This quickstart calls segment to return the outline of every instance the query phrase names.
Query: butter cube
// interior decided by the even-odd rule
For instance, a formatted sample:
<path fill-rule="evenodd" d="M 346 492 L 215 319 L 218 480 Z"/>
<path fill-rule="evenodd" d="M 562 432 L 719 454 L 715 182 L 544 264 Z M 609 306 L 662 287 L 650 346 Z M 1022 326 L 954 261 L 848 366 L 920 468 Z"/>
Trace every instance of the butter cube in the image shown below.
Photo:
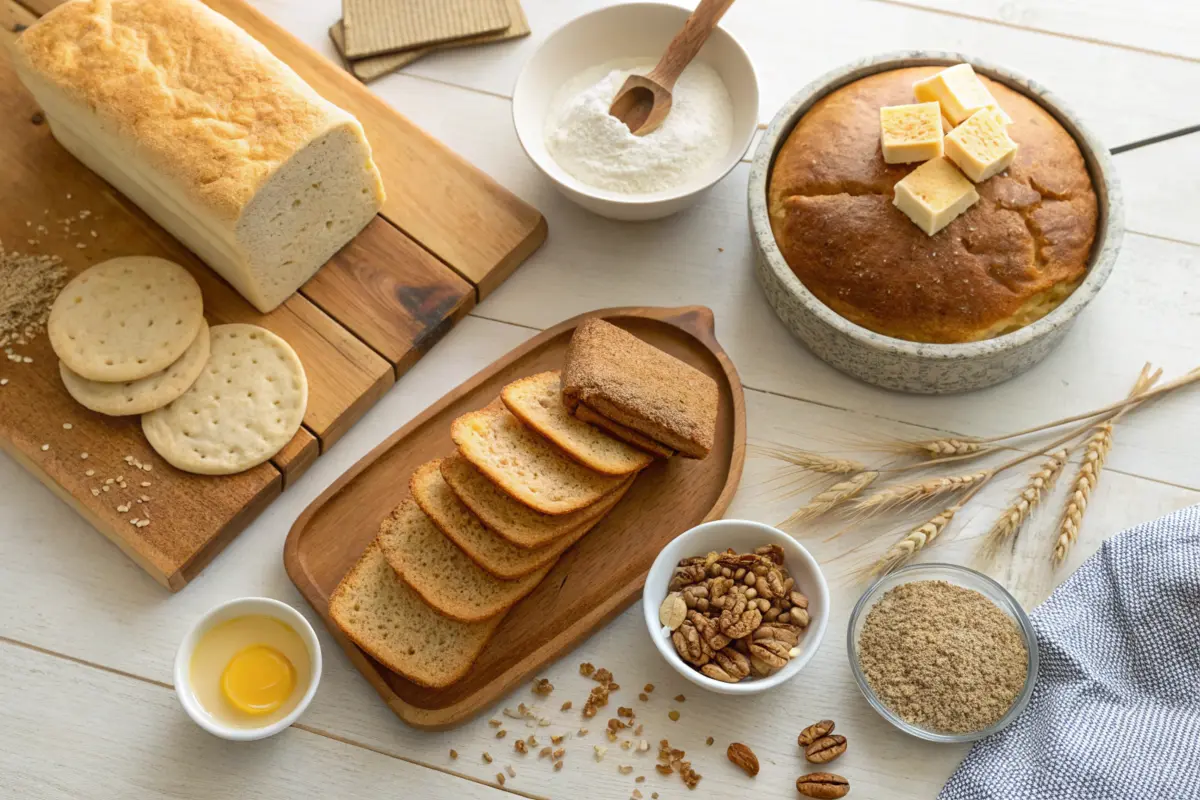
<path fill-rule="evenodd" d="M 914 97 L 920 102 L 939 102 L 943 113 L 953 126 L 959 125 L 977 111 L 984 108 L 993 108 L 999 110 L 1007 124 L 1013 120 L 1004 112 L 970 65 L 963 63 L 948 68 L 913 84 Z"/>
<path fill-rule="evenodd" d="M 943 136 L 942 121 L 939 104 L 934 102 L 885 107 L 880 109 L 882 154 L 886 163 L 891 164 L 911 163 L 928 160 L 943 155 Z"/>
<path fill-rule="evenodd" d="M 894 204 L 928 235 L 932 236 L 973 205 L 979 198 L 974 185 L 961 174 L 950 161 L 943 156 L 926 162 L 914 170 L 895 185 Z"/>
<path fill-rule="evenodd" d="M 974 182 L 979 183 L 1006 169 L 1012 162 L 1018 150 L 1018 144 L 1011 139 L 1002 118 L 997 110 L 985 108 L 975 113 L 945 137 L 945 155 L 952 161 Z"/>

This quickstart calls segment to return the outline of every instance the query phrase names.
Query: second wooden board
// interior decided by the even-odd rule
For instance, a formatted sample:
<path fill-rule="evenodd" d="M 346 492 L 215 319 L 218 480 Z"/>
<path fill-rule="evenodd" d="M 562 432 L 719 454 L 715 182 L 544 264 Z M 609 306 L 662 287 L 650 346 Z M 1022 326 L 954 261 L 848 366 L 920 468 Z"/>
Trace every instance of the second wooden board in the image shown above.
<path fill-rule="evenodd" d="M 744 397 L 736 369 L 715 339 L 711 310 L 702 307 L 606 309 L 577 317 L 549 329 L 474 376 L 374 449 L 319 497 L 297 520 L 286 541 L 284 559 L 288 574 L 360 670 L 400 718 L 419 728 L 445 728 L 470 719 L 638 599 L 647 571 L 662 547 L 678 534 L 702 522 L 720 517 L 731 501 L 742 472 L 745 443 Z M 639 476 L 626 496 L 600 524 L 565 554 L 538 587 L 508 613 L 466 678 L 442 690 L 425 689 L 387 670 L 346 639 L 328 616 L 328 600 L 333 590 L 376 534 L 380 522 L 406 495 L 410 475 L 422 463 L 454 452 L 449 425 L 460 414 L 487 406 L 510 381 L 561 366 L 567 345 L 578 323 L 589 317 L 602 317 L 712 376 L 719 386 L 720 397 L 715 444 L 709 458 L 700 461 L 678 458 L 656 462 Z"/>

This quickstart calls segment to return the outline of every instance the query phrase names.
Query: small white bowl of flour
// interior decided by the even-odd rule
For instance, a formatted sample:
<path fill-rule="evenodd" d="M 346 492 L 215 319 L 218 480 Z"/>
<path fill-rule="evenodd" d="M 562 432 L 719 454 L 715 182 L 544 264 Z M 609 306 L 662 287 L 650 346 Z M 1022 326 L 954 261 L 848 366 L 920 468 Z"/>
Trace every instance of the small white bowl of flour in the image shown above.
<path fill-rule="evenodd" d="M 514 88 L 513 113 L 518 139 L 535 165 L 571 200 L 600 215 L 621 220 L 650 220 L 673 214 L 693 204 L 736 166 L 745 154 L 758 127 L 758 85 L 750 59 L 733 37 L 719 27 L 674 86 L 672 110 L 661 127 L 646 136 L 634 136 L 622 123 L 607 114 L 608 106 L 629 73 L 647 74 L 689 14 L 688 9 L 656 3 L 637 3 L 610 7 L 580 17 L 550 35 L 525 66 Z"/>

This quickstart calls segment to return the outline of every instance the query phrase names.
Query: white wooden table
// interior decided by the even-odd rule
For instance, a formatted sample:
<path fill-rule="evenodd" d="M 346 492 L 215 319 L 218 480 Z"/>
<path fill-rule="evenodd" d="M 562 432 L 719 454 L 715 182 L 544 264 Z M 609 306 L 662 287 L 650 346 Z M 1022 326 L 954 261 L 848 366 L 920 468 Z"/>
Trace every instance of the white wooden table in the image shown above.
<path fill-rule="evenodd" d="M 835 718 L 852 747 L 835 766 L 860 798 L 932 798 L 967 749 L 924 744 L 890 729 L 862 700 L 845 664 L 844 621 L 861 587 L 846 577 L 851 559 L 827 562 L 836 606 L 823 647 L 801 677 L 773 693 L 746 701 L 704 694 L 673 674 L 649 645 L 636 605 L 546 672 L 555 685 L 549 733 L 577 730 L 579 717 L 556 710 L 568 698 L 580 708 L 588 686 L 576 669 L 582 660 L 611 668 L 623 687 L 615 702 L 637 707 L 651 743 L 664 736 L 686 751 L 704 777 L 696 794 L 653 771 L 653 755 L 611 750 L 601 763 L 592 758 L 606 716 L 591 721 L 592 735 L 568 740 L 564 771 L 511 748 L 520 724 L 501 742 L 485 717 L 446 733 L 415 732 L 391 715 L 318 624 L 327 661 L 320 690 L 303 723 L 271 740 L 247 745 L 218 741 L 193 726 L 176 704 L 170 685 L 174 650 L 187 624 L 216 603 L 240 595 L 267 595 L 294 605 L 318 622 L 284 574 L 280 549 L 292 521 L 317 494 L 370 448 L 449 389 L 539 330 L 579 312 L 603 306 L 705 304 L 715 309 L 719 337 L 745 380 L 750 437 L 818 449 L 845 448 L 865 435 L 1000 432 L 1099 405 L 1124 394 L 1141 364 L 1150 358 L 1174 375 L 1200 364 L 1200 133 L 1133 148 L 1115 157 L 1128 198 L 1128 235 L 1113 278 L 1058 351 L 1036 369 L 1006 385 L 961 397 L 925 398 L 889 394 L 851 380 L 817 361 L 776 321 L 753 278 L 745 212 L 748 165 L 742 163 L 697 209 L 658 223 L 623 225 L 594 217 L 560 199 L 523 156 L 509 122 L 510 88 L 521 65 L 546 33 L 605 0 L 523 0 L 535 34 L 522 42 L 430 57 L 372 85 L 383 98 L 546 213 L 551 232 L 548 244 L 400 381 L 387 397 L 181 594 L 170 596 L 15 463 L 0 457 L 0 794 L 16 798 L 396 797 L 499 798 L 505 793 L 554 798 L 628 798 L 634 788 L 663 797 L 795 797 L 794 780 L 807 769 L 794 744 L 799 728 L 819 718 Z M 1200 124 L 1200 11 L 1187 0 L 741 0 L 725 23 L 750 51 L 760 75 L 763 123 L 791 93 L 819 73 L 866 53 L 913 47 L 963 50 L 1016 68 L 1055 88 L 1113 148 Z M 1111 534 L 1200 499 L 1200 399 L 1176 396 L 1130 418 L 1117 432 L 1115 449 L 1067 568 L 1052 574 L 1047 561 L 1046 516 L 1015 557 L 991 569 L 1031 607 Z M 338 0 L 256 0 L 262 9 L 303 40 L 335 59 L 325 31 L 340 13 Z M 752 458 L 730 515 L 776 523 L 794 506 L 762 487 L 775 467 Z M 927 557 L 968 562 L 978 533 L 1013 492 L 1011 481 L 991 487 L 957 539 L 939 544 Z M 733 740 L 749 744 L 763 763 L 754 784 L 724 760 L 724 747 Z M 846 547 L 815 535 L 807 540 L 819 558 L 830 561 Z M 520 689 L 502 704 L 533 703 L 535 695 Z M 495 773 L 511 763 L 517 775 L 498 788 Z M 634 698 L 645 682 L 657 686 L 648 704 Z"/>

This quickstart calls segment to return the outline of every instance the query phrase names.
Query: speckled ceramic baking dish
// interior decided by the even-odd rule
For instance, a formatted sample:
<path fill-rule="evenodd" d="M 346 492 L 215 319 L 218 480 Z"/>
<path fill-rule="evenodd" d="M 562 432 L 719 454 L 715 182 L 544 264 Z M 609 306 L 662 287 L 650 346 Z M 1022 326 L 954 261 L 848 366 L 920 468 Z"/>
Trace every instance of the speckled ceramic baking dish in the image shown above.
<path fill-rule="evenodd" d="M 788 328 L 822 359 L 841 370 L 870 383 L 900 391 L 935 394 L 973 390 L 993 385 L 1014 377 L 1043 359 L 1067 332 L 1077 315 L 1094 297 L 1111 274 L 1124 234 L 1122 193 L 1107 149 L 1050 90 L 1016 73 L 963 54 L 931 51 L 905 51 L 874 56 L 832 71 L 800 90 L 774 117 L 756 151 L 749 179 L 750 226 L 757 255 L 756 273 L 771 305 Z M 778 151 L 800 118 L 824 95 L 868 75 L 904 67 L 948 65 L 969 62 L 976 71 L 1030 97 L 1052 114 L 1077 141 L 1092 179 L 1100 214 L 1087 275 L 1074 292 L 1046 317 L 1013 332 L 992 339 L 960 344 L 917 343 L 881 335 L 848 321 L 818 300 L 791 271 L 775 241 L 768 216 L 767 191 L 771 169 Z"/>

